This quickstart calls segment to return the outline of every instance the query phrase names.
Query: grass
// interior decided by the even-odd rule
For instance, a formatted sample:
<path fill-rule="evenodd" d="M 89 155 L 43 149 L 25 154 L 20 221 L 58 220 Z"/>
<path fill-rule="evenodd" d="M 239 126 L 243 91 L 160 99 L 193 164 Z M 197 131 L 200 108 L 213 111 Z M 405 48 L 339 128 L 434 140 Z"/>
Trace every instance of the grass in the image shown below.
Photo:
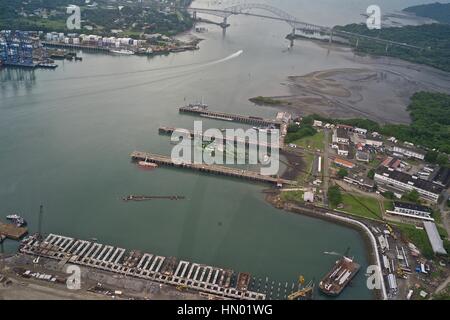
<path fill-rule="evenodd" d="M 289 191 L 285 192 L 282 192 L 281 195 L 281 199 L 284 201 L 290 201 L 303 203 L 304 202 L 303 198 L 303 194 L 305 194 L 301 191 Z"/>
<path fill-rule="evenodd" d="M 306 183 L 310 177 L 312 173 L 313 165 L 315 156 L 312 154 L 305 152 L 302 157 L 303 161 L 305 164 L 304 170 L 297 176 L 297 181 L 301 184 Z"/>
<path fill-rule="evenodd" d="M 427 259 L 432 259 L 434 255 L 432 248 L 425 230 L 416 229 L 415 225 L 401 224 L 396 224 L 405 238 L 416 246 Z"/>
<path fill-rule="evenodd" d="M 393 211 L 394 209 L 393 201 L 389 200 L 384 200 L 384 206 L 385 210 Z"/>
<path fill-rule="evenodd" d="M 345 193 L 342 193 L 342 203 L 344 204 L 344 208 L 342 210 L 350 214 L 361 217 L 372 219 L 376 219 L 380 220 L 382 219 L 382 215 L 378 200 L 372 197 L 363 196 Z"/>
<path fill-rule="evenodd" d="M 305 137 L 300 139 L 293 142 L 296 145 L 304 148 L 307 149 L 317 150 L 318 149 L 323 150 L 324 148 L 324 141 L 325 137 L 323 131 L 319 132 L 318 132 L 312 136 Z"/>

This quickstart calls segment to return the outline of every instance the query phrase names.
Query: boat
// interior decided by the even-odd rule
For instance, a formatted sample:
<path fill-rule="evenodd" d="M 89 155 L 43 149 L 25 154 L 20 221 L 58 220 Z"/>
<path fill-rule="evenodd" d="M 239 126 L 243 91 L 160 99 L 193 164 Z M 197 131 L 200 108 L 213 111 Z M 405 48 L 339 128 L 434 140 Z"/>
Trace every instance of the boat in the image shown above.
<path fill-rule="evenodd" d="M 138 164 L 139 167 L 149 169 L 157 168 L 159 166 L 155 163 L 149 162 L 145 160 L 143 161 L 139 161 Z"/>
<path fill-rule="evenodd" d="M 11 214 L 11 215 L 6 216 L 6 218 L 14 223 L 17 227 L 21 227 L 27 224 L 24 218 L 19 215 L 15 214 Z"/>
<path fill-rule="evenodd" d="M 342 258 L 336 261 L 330 272 L 328 272 L 320 282 L 319 287 L 320 291 L 325 294 L 331 296 L 338 296 L 343 290 L 350 282 L 360 269 L 360 265 L 358 263 L 354 262 L 353 258 L 350 258 L 344 255 Z"/>
<path fill-rule="evenodd" d="M 116 50 L 112 50 L 111 48 L 110 52 L 115 54 L 126 55 L 134 55 L 134 52 L 129 50 L 124 49 Z"/>

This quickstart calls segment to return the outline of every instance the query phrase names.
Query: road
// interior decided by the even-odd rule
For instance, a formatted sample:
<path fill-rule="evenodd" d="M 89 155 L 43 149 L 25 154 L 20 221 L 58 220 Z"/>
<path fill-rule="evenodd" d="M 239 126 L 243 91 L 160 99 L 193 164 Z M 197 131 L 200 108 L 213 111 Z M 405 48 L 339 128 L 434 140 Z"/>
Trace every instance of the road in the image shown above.
<path fill-rule="evenodd" d="M 329 172 L 329 140 L 330 142 L 329 135 L 329 131 L 328 129 L 324 129 L 324 143 L 323 164 L 323 177 L 324 175 L 323 182 L 323 201 L 325 206 L 327 207 L 328 205 L 328 198 L 327 191 L 328 193 L 330 175 Z"/>

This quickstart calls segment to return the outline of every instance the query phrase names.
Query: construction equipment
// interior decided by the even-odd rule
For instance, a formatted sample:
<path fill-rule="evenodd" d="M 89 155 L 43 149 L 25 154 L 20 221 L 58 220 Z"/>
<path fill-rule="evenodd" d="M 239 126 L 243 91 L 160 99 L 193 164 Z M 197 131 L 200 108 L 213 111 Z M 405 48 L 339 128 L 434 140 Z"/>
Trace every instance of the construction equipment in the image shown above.
<path fill-rule="evenodd" d="M 179 291 L 183 291 L 187 289 L 187 286 L 185 285 L 180 285 L 175 288 Z"/>
<path fill-rule="evenodd" d="M 301 298 L 306 299 L 311 299 L 313 293 L 314 287 L 314 283 L 315 282 L 311 281 L 305 286 L 302 285 L 306 282 L 303 276 L 301 276 L 303 275 L 299 276 L 299 284 L 303 286 L 297 291 L 292 293 L 288 296 L 288 300 L 296 300 Z"/>

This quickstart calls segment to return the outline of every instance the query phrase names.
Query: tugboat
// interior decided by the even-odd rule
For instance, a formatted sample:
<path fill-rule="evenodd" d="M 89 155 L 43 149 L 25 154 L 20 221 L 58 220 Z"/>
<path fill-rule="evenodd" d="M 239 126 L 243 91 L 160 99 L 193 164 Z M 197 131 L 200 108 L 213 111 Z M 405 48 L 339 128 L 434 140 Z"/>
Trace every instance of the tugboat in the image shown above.
<path fill-rule="evenodd" d="M 27 224 L 24 218 L 16 214 L 12 214 L 5 217 L 7 218 L 7 219 L 12 221 L 17 227 L 21 227 Z"/>

